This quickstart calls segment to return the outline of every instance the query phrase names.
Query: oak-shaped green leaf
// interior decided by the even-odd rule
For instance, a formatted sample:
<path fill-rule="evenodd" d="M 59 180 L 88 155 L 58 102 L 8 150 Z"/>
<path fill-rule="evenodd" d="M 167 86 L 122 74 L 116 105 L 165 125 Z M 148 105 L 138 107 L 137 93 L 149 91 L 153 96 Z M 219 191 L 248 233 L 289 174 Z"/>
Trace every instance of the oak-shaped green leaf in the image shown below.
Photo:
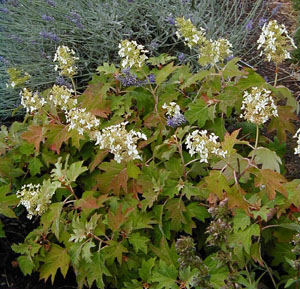
<path fill-rule="evenodd" d="M 32 154 L 34 154 L 35 148 L 33 143 L 31 143 L 23 142 L 19 148 L 18 149 L 20 153 L 28 156 Z"/>
<path fill-rule="evenodd" d="M 254 150 L 250 152 L 249 156 L 251 157 L 254 155 L 255 155 L 255 159 L 254 159 L 256 164 L 262 164 L 262 169 L 268 169 L 273 170 L 279 173 L 280 173 L 280 166 L 282 163 L 282 162 L 279 156 L 273 151 L 267 148 L 263 147 L 258 147 L 254 153 Z"/>
<path fill-rule="evenodd" d="M 194 288 L 193 285 L 195 278 L 198 275 L 199 271 L 199 270 L 195 268 L 193 269 L 190 268 L 190 266 L 186 266 L 181 270 L 179 272 L 179 276 L 180 280 L 184 282 L 185 286 L 187 289 Z"/>
<path fill-rule="evenodd" d="M 155 262 L 156 258 L 151 258 L 146 261 L 147 260 L 143 259 L 141 268 L 138 271 L 140 276 L 144 282 L 149 282 L 152 275 L 152 270 L 155 264 Z"/>
<path fill-rule="evenodd" d="M 211 216 L 208 212 L 206 208 L 200 205 L 196 202 L 192 202 L 186 206 L 186 211 L 189 215 L 191 218 L 195 218 L 203 222 L 204 223 L 206 218 L 210 218 Z"/>
<path fill-rule="evenodd" d="M 198 127 L 201 128 L 205 125 L 206 121 L 210 119 L 209 113 L 208 106 L 203 99 L 199 99 L 194 103 L 189 104 L 189 108 L 185 113 L 185 117 L 188 122 L 192 125 L 193 124 L 197 121 Z"/>
<path fill-rule="evenodd" d="M 250 88 L 254 86 L 258 87 L 264 84 L 265 84 L 265 79 L 257 73 L 252 69 L 248 68 L 244 68 L 245 71 L 249 73 L 244 77 L 241 78 L 236 85 L 240 90 L 245 90 Z"/>
<path fill-rule="evenodd" d="M 87 280 L 90 288 L 91 287 L 92 287 L 93 282 L 96 281 L 96 284 L 98 288 L 102 289 L 106 288 L 106 287 L 103 280 L 103 275 L 110 276 L 112 276 L 111 275 L 105 263 L 105 259 L 101 251 L 99 252 L 95 252 L 92 257 L 92 263 L 87 263 L 88 268 L 87 273 Z"/>
<path fill-rule="evenodd" d="M 41 171 L 39 170 L 43 167 L 43 163 L 39 160 L 40 159 L 36 157 L 29 159 L 29 163 L 28 167 L 30 171 L 31 176 L 36 176 L 34 175 L 40 174 Z"/>
<path fill-rule="evenodd" d="M 173 62 L 172 62 L 165 66 L 160 70 L 159 71 L 155 77 L 156 83 L 158 85 L 159 85 L 168 78 L 169 75 L 178 68 L 177 66 L 173 66 Z"/>
<path fill-rule="evenodd" d="M 173 198 L 175 199 L 170 199 L 165 206 L 167 211 L 168 211 L 167 218 L 171 220 L 171 229 L 177 231 L 179 231 L 182 227 L 183 224 L 186 224 L 186 219 L 184 215 L 184 213 L 186 210 L 184 203 L 181 198 Z"/>
<path fill-rule="evenodd" d="M 68 169 L 67 172 L 67 176 L 70 182 L 75 182 L 79 175 L 80 175 L 84 172 L 88 170 L 87 167 L 83 166 L 83 161 L 73 163 Z"/>
<path fill-rule="evenodd" d="M 244 249 L 247 254 L 250 254 L 250 250 L 252 242 L 252 236 L 260 236 L 260 229 L 258 224 L 253 224 L 249 226 L 244 230 L 239 230 L 234 233 L 234 235 L 233 239 L 234 243 L 242 245 Z"/>
<path fill-rule="evenodd" d="M 82 250 L 81 251 L 82 257 L 87 263 L 91 263 L 92 261 L 91 256 L 92 258 L 92 254 L 91 249 L 96 246 L 92 240 L 90 240 L 90 241 L 86 243 L 82 246 Z"/>
<path fill-rule="evenodd" d="M 226 78 L 231 78 L 237 76 L 241 76 L 245 74 L 241 71 L 240 71 L 238 66 L 237 63 L 240 59 L 236 57 L 232 59 L 225 65 L 225 66 L 222 71 L 223 76 L 226 80 Z"/>
<path fill-rule="evenodd" d="M 233 220 L 233 227 L 235 231 L 241 229 L 243 230 L 250 225 L 251 221 L 249 216 L 246 214 L 244 210 L 238 209 L 235 212 L 235 214 Z"/>
<path fill-rule="evenodd" d="M 27 275 L 31 275 L 32 272 L 35 267 L 35 265 L 31 257 L 29 256 L 19 256 L 17 259 L 17 261 L 22 272 L 25 276 Z"/>
<path fill-rule="evenodd" d="M 106 251 L 108 252 L 109 257 L 113 263 L 116 258 L 120 265 L 121 263 L 122 265 L 123 258 L 123 254 L 128 252 L 127 248 L 123 246 L 124 245 L 120 242 L 114 241 L 115 240 L 110 240 L 109 242 L 108 240 L 109 246 Z"/>
<path fill-rule="evenodd" d="M 16 216 L 14 212 L 10 207 L 12 206 L 16 206 L 18 204 L 18 200 L 16 194 L 7 195 L 11 192 L 11 190 L 10 185 L 5 185 L 0 187 L 0 214 L 10 218 L 16 218 Z"/>
<path fill-rule="evenodd" d="M 141 251 L 147 254 L 148 248 L 148 247 L 147 243 L 150 241 L 148 237 L 140 235 L 140 233 L 132 233 L 129 237 L 129 243 L 132 244 L 135 252 L 138 253 L 138 251 Z"/>
<path fill-rule="evenodd" d="M 186 80 L 180 87 L 180 89 L 184 89 L 191 86 L 191 85 L 195 84 L 199 81 L 200 81 L 206 77 L 210 75 L 210 72 L 206 70 L 203 70 L 193 75 Z"/>
<path fill-rule="evenodd" d="M 66 248 L 62 248 L 61 246 L 52 243 L 49 252 L 46 254 L 45 259 L 45 263 L 41 266 L 39 270 L 40 272 L 40 279 L 45 279 L 45 282 L 51 275 L 51 280 L 52 284 L 53 284 L 57 270 L 60 268 L 62 275 L 65 277 L 67 273 L 69 266 L 70 261 L 70 257 L 68 253 Z"/>
<path fill-rule="evenodd" d="M 151 279 L 152 282 L 157 282 L 156 288 L 159 289 L 164 289 L 162 288 L 169 289 L 177 289 L 178 287 L 176 280 L 177 282 L 177 277 L 178 273 L 176 267 L 172 264 L 168 264 L 161 260 L 160 259 L 159 266 L 159 270 L 158 268 L 154 271 L 153 276 Z"/>
<path fill-rule="evenodd" d="M 145 288 L 142 283 L 137 280 L 138 279 L 135 279 L 131 280 L 131 282 L 124 282 L 124 287 L 122 288 L 127 289 L 141 289 Z"/>
<path fill-rule="evenodd" d="M 41 219 L 41 223 L 45 232 L 51 227 L 52 232 L 54 233 L 57 239 L 59 239 L 60 227 L 60 218 L 62 209 L 64 204 L 62 203 L 64 202 L 58 202 L 50 205 L 48 210 L 42 215 Z"/>
<path fill-rule="evenodd" d="M 127 173 L 128 177 L 132 178 L 137 179 L 138 177 L 141 173 L 141 172 L 138 166 L 133 163 L 134 162 L 129 162 L 127 166 Z"/>
<path fill-rule="evenodd" d="M 99 73 L 104 72 L 106 74 L 114 74 L 117 70 L 114 64 L 105 63 L 101 66 L 100 66 L 96 69 Z"/>

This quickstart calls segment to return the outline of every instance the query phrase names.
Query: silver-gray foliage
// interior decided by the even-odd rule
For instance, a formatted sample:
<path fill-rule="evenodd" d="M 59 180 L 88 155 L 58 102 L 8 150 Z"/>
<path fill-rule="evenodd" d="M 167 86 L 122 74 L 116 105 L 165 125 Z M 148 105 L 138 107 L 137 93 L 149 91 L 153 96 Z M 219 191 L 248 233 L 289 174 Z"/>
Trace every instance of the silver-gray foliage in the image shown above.
<path fill-rule="evenodd" d="M 32 75 L 30 87 L 47 87 L 55 82 L 57 75 L 54 70 L 53 56 L 58 45 L 66 45 L 75 50 L 80 59 L 78 64 L 80 73 L 77 77 L 77 82 L 83 86 L 87 82 L 97 66 L 105 62 L 118 61 L 117 51 L 119 42 L 124 39 L 136 40 L 140 44 L 144 44 L 149 51 L 150 56 L 165 52 L 175 56 L 179 56 L 179 62 L 188 61 L 196 65 L 197 56 L 195 51 L 190 50 L 183 45 L 182 41 L 177 39 L 175 35 L 175 18 L 184 16 L 191 19 L 194 25 L 204 27 L 207 31 L 207 37 L 214 39 L 224 37 L 228 38 L 233 45 L 235 55 L 240 55 L 246 47 L 250 24 L 255 22 L 264 9 L 264 0 L 238 0 L 71 0 L 1 0 L 0 5 L 0 117 L 7 117 L 19 102 L 18 92 L 4 87 L 7 80 L 6 67 L 16 67 L 25 71 Z"/>

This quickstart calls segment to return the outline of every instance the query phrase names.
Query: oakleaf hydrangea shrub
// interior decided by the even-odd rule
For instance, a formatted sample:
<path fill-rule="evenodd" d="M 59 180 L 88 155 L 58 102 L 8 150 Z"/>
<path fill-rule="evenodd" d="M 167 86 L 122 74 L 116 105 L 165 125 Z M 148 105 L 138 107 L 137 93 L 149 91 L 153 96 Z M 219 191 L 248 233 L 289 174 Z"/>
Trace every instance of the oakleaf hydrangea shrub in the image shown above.
<path fill-rule="evenodd" d="M 79 58 L 77 63 L 78 69 L 77 79 L 78 89 L 82 91 L 91 77 L 97 66 L 106 62 L 118 62 L 118 45 L 125 41 L 135 41 L 149 51 L 148 57 L 157 56 L 162 53 L 166 53 L 197 66 L 197 54 L 195 50 L 183 46 L 183 41 L 178 39 L 175 34 L 176 30 L 175 19 L 183 16 L 198 28 L 203 26 L 208 37 L 214 40 L 221 37 L 228 38 L 234 47 L 234 55 L 240 54 L 246 46 L 249 32 L 246 28 L 248 23 L 258 18 L 265 11 L 263 1 L 217 0 L 180 0 L 176 1 L 166 0 L 153 1 L 149 0 L 138 1 L 118 0 L 90 1 L 80 0 L 72 1 L 54 0 L 50 1 L 42 0 L 24 0 L 20 1 L 4 1 L 0 3 L 0 93 L 1 97 L 0 116 L 5 117 L 10 116 L 12 111 L 20 104 L 20 99 L 14 88 L 4 86 L 8 81 L 7 69 L 12 67 L 23 73 L 27 72 L 32 76 L 29 83 L 31 89 L 46 88 L 68 78 L 58 79 L 53 67 L 57 64 L 52 62 L 54 54 L 58 47 L 66 46 L 74 50 Z"/>
<path fill-rule="evenodd" d="M 1 200 L 0 213 L 12 219 L 24 214 L 37 225 L 20 244 L 13 244 L 12 249 L 21 255 L 16 259 L 24 275 L 38 271 L 41 279 L 54 281 L 59 273 L 65 277 L 70 269 L 74 271 L 79 288 L 94 286 L 98 288 L 250 288 L 286 286 L 295 289 L 299 273 L 300 179 L 287 180 L 283 175 L 284 169 L 280 150 L 290 132 L 299 138 L 299 130 L 295 133 L 294 125 L 298 104 L 288 89 L 282 86 L 273 86 L 251 68 L 238 68 L 238 57 L 228 61 L 222 57 L 212 65 L 194 73 L 188 65 L 176 65 L 171 57 L 164 55 L 140 59 L 140 54 L 123 52 L 122 47 L 132 42 L 120 40 L 120 63 L 132 64 L 130 71 L 143 85 L 125 85 L 119 80 L 123 69 L 107 63 L 99 67 L 84 91 L 80 92 L 74 83 L 72 73 L 67 76 L 74 87 L 53 87 L 37 93 L 25 85 L 21 91 L 27 93 L 22 105 L 28 111 L 23 123 L 14 122 L 9 130 L 3 126 L 0 135 L 0 194 Z M 208 59 L 206 55 L 201 56 L 201 49 L 212 42 L 206 38 L 201 44 L 197 42 L 199 64 Z M 72 66 L 79 60 L 72 50 L 63 48 L 66 53 L 64 59 L 76 58 Z M 247 123 L 249 131 L 230 128 Z M 57 73 L 63 71 L 65 60 L 57 64 Z M 262 128 L 275 133 L 261 135 Z M 171 125 L 179 116 L 184 120 Z M 254 128 L 256 132 L 254 138 L 249 130 Z"/>

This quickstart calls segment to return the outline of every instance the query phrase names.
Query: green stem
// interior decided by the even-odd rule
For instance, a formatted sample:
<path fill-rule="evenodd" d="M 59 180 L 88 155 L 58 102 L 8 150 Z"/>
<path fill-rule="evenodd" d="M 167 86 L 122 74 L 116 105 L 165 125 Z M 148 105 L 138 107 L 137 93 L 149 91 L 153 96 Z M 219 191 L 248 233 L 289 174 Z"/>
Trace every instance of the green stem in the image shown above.
<path fill-rule="evenodd" d="M 72 77 L 70 78 L 72 83 L 75 94 L 75 97 L 77 97 L 77 93 L 75 83 L 73 78 Z"/>
<path fill-rule="evenodd" d="M 277 85 L 278 75 L 278 64 L 276 64 L 275 73 L 274 87 L 278 86 Z"/>
<path fill-rule="evenodd" d="M 256 126 L 256 137 L 255 144 L 252 157 L 251 159 L 251 163 L 254 159 L 256 150 L 257 150 L 259 135 L 259 128 L 257 124 Z"/>

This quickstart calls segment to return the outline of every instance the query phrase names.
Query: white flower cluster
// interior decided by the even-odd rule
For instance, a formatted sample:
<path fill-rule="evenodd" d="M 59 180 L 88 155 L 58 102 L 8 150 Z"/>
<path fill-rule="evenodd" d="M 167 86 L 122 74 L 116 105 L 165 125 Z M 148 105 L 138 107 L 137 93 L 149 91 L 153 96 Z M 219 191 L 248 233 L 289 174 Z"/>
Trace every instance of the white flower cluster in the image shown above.
<path fill-rule="evenodd" d="M 75 51 L 66 46 L 59 46 L 55 54 L 53 61 L 59 63 L 54 67 L 55 71 L 60 70 L 60 75 L 65 76 L 67 76 L 71 78 L 76 74 L 76 70 L 77 68 L 75 65 L 75 61 L 79 59 L 80 58 L 76 57 L 72 56 L 75 55 Z"/>
<path fill-rule="evenodd" d="M 127 160 L 142 159 L 138 152 L 137 147 L 137 143 L 139 139 L 147 140 L 147 136 L 141 133 L 130 129 L 129 133 L 125 128 L 128 122 L 122 122 L 122 123 L 108 127 L 102 130 L 95 133 L 96 145 L 100 145 L 100 149 L 105 149 L 109 151 L 114 154 L 114 158 L 119 164 L 123 160 Z"/>
<path fill-rule="evenodd" d="M 297 138 L 297 148 L 296 146 L 295 150 L 294 154 L 296 154 L 300 155 L 300 128 L 299 128 L 296 133 L 293 137 L 293 138 Z"/>
<path fill-rule="evenodd" d="M 241 109 L 245 111 L 239 116 L 245 119 L 250 122 L 254 123 L 258 125 L 265 123 L 271 116 L 277 117 L 278 113 L 277 108 L 271 95 L 271 91 L 267 90 L 264 88 L 252 87 L 250 93 L 247 91 L 244 92 L 242 105 Z"/>
<path fill-rule="evenodd" d="M 44 98 L 39 96 L 38 92 L 35 92 L 33 93 L 26 88 L 24 88 L 23 91 L 20 92 L 21 100 L 21 105 L 25 108 L 27 113 L 31 113 L 40 109 L 46 104 L 46 102 Z"/>
<path fill-rule="evenodd" d="M 121 62 L 121 66 L 124 68 L 130 68 L 135 66 L 140 67 L 144 64 L 145 60 L 149 58 L 143 53 L 145 53 L 149 51 L 145 50 L 143 45 L 138 45 L 136 41 L 123 40 L 119 45 L 119 53 L 118 51 L 119 56 L 123 58 Z"/>
<path fill-rule="evenodd" d="M 72 93 L 73 91 L 69 89 L 65 86 L 62 86 L 54 85 L 51 90 L 49 98 L 55 105 L 61 107 L 62 110 L 68 110 L 74 108 L 77 104 L 77 99 L 74 99 Z"/>
<path fill-rule="evenodd" d="M 288 32 L 283 24 L 278 24 L 276 20 L 273 20 L 268 23 L 269 24 L 265 23 L 262 29 L 262 32 L 258 40 L 258 49 L 262 49 L 260 56 L 264 54 L 269 62 L 272 61 L 276 63 L 280 63 L 286 59 L 290 59 L 291 57 L 289 51 L 292 47 L 297 48 L 295 44 L 293 39 L 288 35 Z"/>
<path fill-rule="evenodd" d="M 205 31 L 201 26 L 199 32 L 193 24 L 192 24 L 190 19 L 186 20 L 185 20 L 183 16 L 182 18 L 177 18 L 176 21 L 176 25 L 178 30 L 176 32 L 177 37 L 179 38 L 183 37 L 186 45 L 190 48 L 201 45 L 207 41 L 205 37 L 206 32 Z"/>
<path fill-rule="evenodd" d="M 221 38 L 215 41 L 211 40 L 207 41 L 201 48 L 200 46 L 200 64 L 204 65 L 209 64 L 214 65 L 225 60 L 227 58 L 232 54 L 232 45 L 227 39 Z"/>
<path fill-rule="evenodd" d="M 200 162 L 204 162 L 208 163 L 208 158 L 209 158 L 214 155 L 224 158 L 228 152 L 221 149 L 221 144 L 217 141 L 218 137 L 213 133 L 209 134 L 208 136 L 207 131 L 208 130 L 196 130 L 187 136 L 185 143 L 187 147 L 189 150 L 189 154 L 192 156 L 198 153 L 200 157 Z"/>
<path fill-rule="evenodd" d="M 180 106 L 178 105 L 174 102 L 170 102 L 168 106 L 165 102 L 162 107 L 162 108 L 167 110 L 166 115 L 169 115 L 171 117 L 177 116 L 177 115 L 181 114 L 180 111 Z"/>
<path fill-rule="evenodd" d="M 191 23 L 190 19 L 186 20 L 182 17 L 176 19 L 176 25 L 178 30 L 176 34 L 178 38 L 183 37 L 186 45 L 191 48 L 195 46 L 199 46 L 199 63 L 202 65 L 214 65 L 219 62 L 222 62 L 232 54 L 232 45 L 227 39 L 221 38 L 217 40 L 213 40 L 205 38 L 205 30 L 200 27 L 200 31 L 197 30 L 195 26 Z"/>
<path fill-rule="evenodd" d="M 86 132 L 93 130 L 91 129 L 95 129 L 99 126 L 100 122 L 96 117 L 89 112 L 88 111 L 87 113 L 85 108 L 72 108 L 72 109 L 65 112 L 67 123 L 69 123 L 70 124 L 68 130 L 76 129 L 80 135 L 83 135 L 85 131 Z"/>
<path fill-rule="evenodd" d="M 22 186 L 21 190 L 17 191 L 16 196 L 21 199 L 18 205 L 22 205 L 26 208 L 28 213 L 27 216 L 28 219 L 32 219 L 32 217 L 36 215 L 40 215 L 40 216 L 47 210 L 50 203 L 51 203 L 51 199 L 55 191 L 47 192 L 49 193 L 42 192 L 41 188 L 42 188 L 40 184 L 35 185 L 33 184 L 29 184 Z"/>

